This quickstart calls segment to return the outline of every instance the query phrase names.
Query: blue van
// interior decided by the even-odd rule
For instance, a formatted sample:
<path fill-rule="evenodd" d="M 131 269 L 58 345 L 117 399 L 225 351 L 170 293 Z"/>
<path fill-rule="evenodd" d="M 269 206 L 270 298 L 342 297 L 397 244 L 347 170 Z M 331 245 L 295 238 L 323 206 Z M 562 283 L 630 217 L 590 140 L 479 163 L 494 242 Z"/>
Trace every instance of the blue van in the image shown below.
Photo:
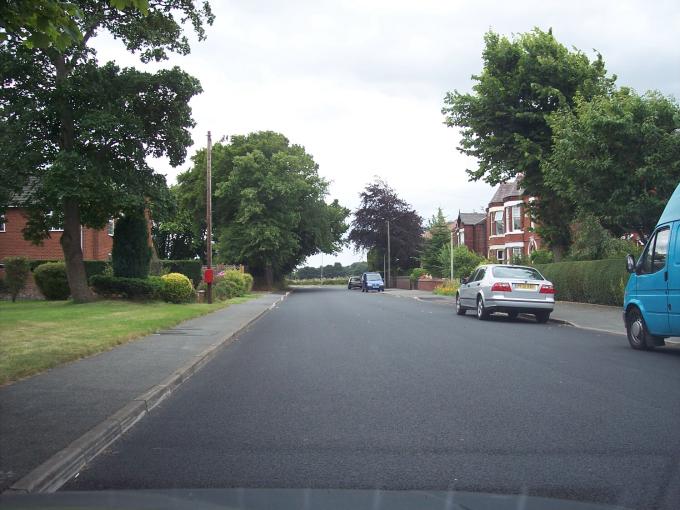
<path fill-rule="evenodd" d="M 673 336 L 680 336 L 680 186 L 679 184 L 666 206 L 651 237 L 638 261 L 629 254 L 627 258 L 627 269 L 631 274 L 625 290 L 623 315 L 629 342 L 632 348 L 646 350 L 665 345 L 664 339 Z"/>

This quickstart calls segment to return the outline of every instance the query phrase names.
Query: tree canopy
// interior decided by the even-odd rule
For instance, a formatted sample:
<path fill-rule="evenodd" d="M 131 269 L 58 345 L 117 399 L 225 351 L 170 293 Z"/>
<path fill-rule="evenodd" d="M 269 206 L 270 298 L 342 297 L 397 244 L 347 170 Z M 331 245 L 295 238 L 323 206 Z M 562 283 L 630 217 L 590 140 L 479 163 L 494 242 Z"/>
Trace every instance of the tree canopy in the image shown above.
<path fill-rule="evenodd" d="M 229 263 L 244 263 L 255 277 L 261 280 L 266 277 L 268 285 L 289 273 L 309 256 L 319 252 L 333 253 L 343 246 L 342 237 L 348 227 L 345 221 L 350 212 L 336 201 L 327 204 L 328 183 L 318 175 L 318 166 L 304 148 L 298 145 L 291 145 L 283 134 L 267 131 L 241 136 L 233 136 L 229 143 L 216 143 L 212 154 L 214 199 L 213 204 L 213 220 L 217 259 Z M 194 167 L 178 177 L 181 207 L 186 208 L 197 221 L 205 212 L 205 150 L 201 150 L 194 158 Z"/>
<path fill-rule="evenodd" d="M 378 178 L 375 182 L 368 184 L 360 194 L 361 204 L 355 212 L 351 230 L 348 239 L 359 249 L 369 250 L 369 266 L 376 267 L 375 263 L 371 264 L 371 259 L 382 261 L 382 255 L 387 253 L 387 222 L 390 222 L 391 252 L 391 266 L 397 270 L 406 271 L 418 265 L 423 232 L 422 219 L 410 205 L 400 198 L 388 184 Z"/>
<path fill-rule="evenodd" d="M 422 253 L 420 258 L 422 267 L 431 275 L 435 277 L 441 277 L 448 262 L 442 265 L 440 254 L 442 248 L 450 243 L 451 231 L 440 207 L 437 214 L 430 219 L 426 230 L 430 234 L 424 239 Z"/>
<path fill-rule="evenodd" d="M 53 46 L 31 49 L 18 37 L 10 37 L 0 44 L 0 74 L 3 86 L 0 96 L 0 177 L 12 184 L 0 194 L 0 210 L 5 208 L 10 195 L 28 184 L 30 191 L 23 205 L 31 209 L 27 235 L 36 241 L 48 234 L 50 221 L 63 221 L 62 244 L 72 296 L 77 302 L 92 298 L 87 284 L 80 245 L 80 225 L 100 227 L 110 218 L 129 208 L 136 208 L 165 190 L 164 178 L 156 174 L 146 161 L 148 157 L 167 156 L 173 166 L 181 163 L 191 142 L 189 129 L 194 126 L 188 101 L 201 90 L 198 81 L 177 67 L 147 73 L 109 63 L 100 67 L 94 50 L 88 45 L 98 32 L 108 31 L 144 62 L 166 58 L 168 52 L 189 53 L 190 47 L 182 25 L 190 23 L 201 40 L 205 37 L 203 23 L 212 23 L 213 17 L 207 2 L 198 7 L 188 0 L 149 0 L 146 15 L 135 8 L 117 9 L 127 1 L 99 2 L 73 1 L 79 12 L 73 19 L 83 38 L 61 51 Z"/>
<path fill-rule="evenodd" d="M 563 109 L 551 115 L 549 121 L 553 134 L 554 148 L 550 158 L 543 163 L 543 170 L 547 184 L 559 195 L 575 204 L 578 211 L 595 216 L 608 229 L 619 236 L 627 232 L 638 232 L 643 238 L 651 234 L 664 207 L 680 180 L 680 107 L 677 102 L 656 92 L 639 95 L 626 87 L 614 93 L 596 97 L 588 101 L 579 97 L 573 109 Z"/>
<path fill-rule="evenodd" d="M 552 31 L 534 30 L 509 39 L 491 31 L 484 36 L 483 67 L 481 74 L 473 76 L 474 84 L 472 93 L 448 92 L 442 110 L 448 126 L 462 128 L 461 152 L 478 159 L 478 168 L 467 171 L 472 180 L 482 179 L 494 185 L 520 176 L 526 194 L 539 197 L 534 206 L 534 213 L 540 222 L 540 234 L 557 249 L 563 251 L 569 244 L 569 229 L 571 205 L 569 199 L 555 193 L 553 189 L 544 183 L 541 163 L 552 154 L 552 130 L 547 118 L 552 112 L 573 106 L 577 97 L 588 99 L 611 90 L 616 77 L 608 77 L 602 57 L 598 53 L 593 61 L 580 51 L 568 49 L 554 38 Z"/>

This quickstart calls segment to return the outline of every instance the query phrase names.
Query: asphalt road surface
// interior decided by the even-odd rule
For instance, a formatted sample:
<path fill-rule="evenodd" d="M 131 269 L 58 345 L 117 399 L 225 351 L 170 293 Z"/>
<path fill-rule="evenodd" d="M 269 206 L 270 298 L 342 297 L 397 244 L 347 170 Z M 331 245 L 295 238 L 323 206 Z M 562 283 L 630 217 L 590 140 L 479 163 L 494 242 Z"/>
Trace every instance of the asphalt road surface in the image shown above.
<path fill-rule="evenodd" d="M 448 305 L 336 288 L 299 289 L 220 354 L 63 489 L 69 490 L 220 487 L 416 489 L 517 493 L 614 504 L 643 509 L 680 509 L 680 349 L 668 348 L 650 352 L 633 352 L 623 336 L 591 332 L 554 324 L 540 325 L 528 320 L 511 321 L 501 316 L 484 323 L 471 316 L 458 317 Z"/>

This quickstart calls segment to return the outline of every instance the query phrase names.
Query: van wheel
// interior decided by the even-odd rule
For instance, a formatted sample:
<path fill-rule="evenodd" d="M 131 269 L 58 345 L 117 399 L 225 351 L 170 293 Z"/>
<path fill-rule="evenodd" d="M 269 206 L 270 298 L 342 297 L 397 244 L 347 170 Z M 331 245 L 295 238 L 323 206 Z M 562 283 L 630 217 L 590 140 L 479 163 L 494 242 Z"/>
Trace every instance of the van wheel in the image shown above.
<path fill-rule="evenodd" d="M 652 350 L 659 339 L 650 334 L 640 310 L 636 307 L 632 307 L 627 313 L 626 318 L 626 326 L 627 336 L 630 346 L 636 350 Z"/>
<path fill-rule="evenodd" d="M 464 315 L 466 314 L 466 310 L 462 305 L 460 301 L 460 297 L 458 293 L 456 296 L 456 311 L 457 315 Z"/>
<path fill-rule="evenodd" d="M 478 296 L 477 303 L 477 318 L 480 320 L 487 320 L 489 317 L 489 313 L 487 309 L 486 309 L 484 305 L 483 298 L 480 296 Z"/>

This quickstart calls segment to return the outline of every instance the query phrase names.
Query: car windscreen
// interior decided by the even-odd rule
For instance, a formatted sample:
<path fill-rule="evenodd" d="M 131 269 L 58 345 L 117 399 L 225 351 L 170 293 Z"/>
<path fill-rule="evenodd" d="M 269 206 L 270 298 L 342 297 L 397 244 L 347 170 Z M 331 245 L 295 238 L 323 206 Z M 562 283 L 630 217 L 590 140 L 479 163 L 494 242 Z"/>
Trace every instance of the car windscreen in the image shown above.
<path fill-rule="evenodd" d="M 495 278 L 529 279 L 536 280 L 544 280 L 543 276 L 535 269 L 527 267 L 515 267 L 507 266 L 509 267 L 497 266 L 492 269 L 492 273 Z"/>
<path fill-rule="evenodd" d="M 380 275 L 378 274 L 367 274 L 366 277 L 367 281 L 381 281 L 382 279 Z"/>

